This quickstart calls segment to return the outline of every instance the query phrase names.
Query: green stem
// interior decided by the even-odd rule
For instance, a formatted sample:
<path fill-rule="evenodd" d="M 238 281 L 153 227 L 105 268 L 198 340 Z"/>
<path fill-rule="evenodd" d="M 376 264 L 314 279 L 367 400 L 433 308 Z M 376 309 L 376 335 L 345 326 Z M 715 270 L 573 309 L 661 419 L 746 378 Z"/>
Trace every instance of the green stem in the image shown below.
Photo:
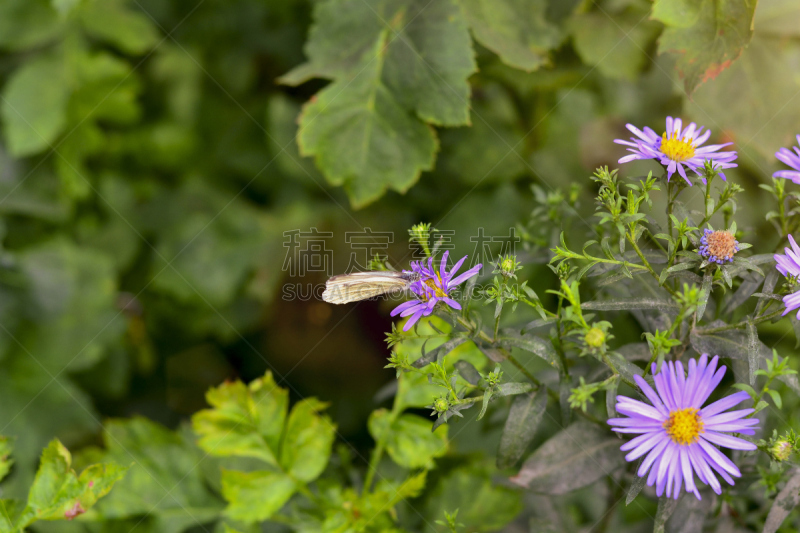
<path fill-rule="evenodd" d="M 703 328 L 696 330 L 697 333 L 706 335 L 742 328 L 747 326 L 749 320 L 745 320 L 734 324 L 711 328 Z M 767 315 L 763 315 L 757 318 L 752 320 L 752 324 L 757 324 L 774 319 L 782 315 L 783 311 L 777 310 Z"/>
<path fill-rule="evenodd" d="M 610 259 L 591 256 L 587 254 L 583 255 L 559 248 L 558 249 L 558 256 L 566 259 L 587 260 L 596 263 L 604 263 L 620 265 L 630 268 L 641 270 L 647 270 L 646 266 L 619 260 Z"/>
<path fill-rule="evenodd" d="M 662 251 L 666 254 L 667 254 L 667 249 L 665 249 L 663 245 L 655 237 L 652 233 L 648 227 L 643 225 L 643 227 L 653 243 Z"/>
<path fill-rule="evenodd" d="M 757 407 L 764 395 L 767 391 L 770 385 L 774 378 L 775 377 L 770 375 L 754 402 L 753 407 Z M 756 413 L 752 413 L 744 418 L 749 418 L 753 417 Z"/>
<path fill-rule="evenodd" d="M 399 404 L 397 401 L 396 395 L 392 410 L 389 415 L 389 421 L 385 427 L 385 431 L 381 434 L 377 441 L 369 462 L 367 473 L 362 490 L 362 495 L 367 494 L 370 489 L 386 446 L 387 441 L 390 433 L 391 427 L 400 414 Z"/>
<path fill-rule="evenodd" d="M 555 346 L 557 354 L 558 354 L 561 361 L 565 377 L 569 378 L 569 371 L 565 352 L 563 347 L 562 324 L 561 314 L 563 306 L 563 298 L 559 297 L 556 315 L 557 319 L 556 323 L 557 329 L 557 334 Z"/>
<path fill-rule="evenodd" d="M 658 282 L 660 279 L 659 275 L 652 267 L 643 254 L 634 238 L 635 223 L 631 225 L 631 229 L 626 234 L 628 240 L 641 260 L 644 266 Z M 664 288 L 673 296 L 675 296 L 675 291 L 670 287 L 664 284 Z"/>
<path fill-rule="evenodd" d="M 668 236 L 673 237 L 673 224 L 672 217 L 674 205 L 673 189 L 674 187 L 672 182 L 670 181 L 667 186 L 668 199 L 667 208 Z"/>

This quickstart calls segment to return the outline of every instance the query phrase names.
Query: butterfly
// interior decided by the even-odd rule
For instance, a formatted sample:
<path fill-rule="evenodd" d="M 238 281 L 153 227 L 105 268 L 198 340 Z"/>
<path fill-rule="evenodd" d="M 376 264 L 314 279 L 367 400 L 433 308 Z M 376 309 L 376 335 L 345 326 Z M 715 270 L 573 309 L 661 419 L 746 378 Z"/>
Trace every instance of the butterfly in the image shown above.
<path fill-rule="evenodd" d="M 418 274 L 411 272 L 381 271 L 373 271 L 369 272 L 360 272 L 333 276 L 326 283 L 326 288 L 322 295 L 324 301 L 335 304 L 341 304 L 368 299 L 391 292 L 401 292 L 407 290 L 413 281 L 418 280 Z"/>

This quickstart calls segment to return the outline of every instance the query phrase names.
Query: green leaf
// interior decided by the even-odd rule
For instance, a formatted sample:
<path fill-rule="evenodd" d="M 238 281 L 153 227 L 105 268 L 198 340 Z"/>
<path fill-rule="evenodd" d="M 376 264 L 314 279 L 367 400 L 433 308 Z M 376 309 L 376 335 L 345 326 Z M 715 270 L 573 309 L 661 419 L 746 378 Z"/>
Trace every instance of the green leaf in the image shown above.
<path fill-rule="evenodd" d="M 464 360 L 458 360 L 454 365 L 460 376 L 466 380 L 470 385 L 477 386 L 481 379 L 481 376 L 477 369 L 469 362 Z"/>
<path fill-rule="evenodd" d="M 495 395 L 499 397 L 515 395 L 527 393 L 533 391 L 533 385 L 529 382 L 509 382 L 498 385 Z"/>
<path fill-rule="evenodd" d="M 444 455 L 448 450 L 447 426 L 440 427 L 436 431 L 431 432 L 429 421 L 419 416 L 410 414 L 403 414 L 394 419 L 390 412 L 384 409 L 380 409 L 373 412 L 370 417 L 368 423 L 369 432 L 376 441 L 385 439 L 387 452 L 395 463 L 406 468 L 432 468 L 434 458 Z"/>
<path fill-rule="evenodd" d="M 158 33 L 152 20 L 142 12 L 129 9 L 120 0 L 92 0 L 81 6 L 80 18 L 85 30 L 89 35 L 109 43 L 126 53 L 139 56 L 158 43 Z"/>
<path fill-rule="evenodd" d="M 14 524 L 16 524 L 23 510 L 25 503 L 18 500 L 10 499 L 0 499 L 0 533 L 17 533 L 19 530 L 15 528 Z"/>
<path fill-rule="evenodd" d="M 393 493 L 394 495 L 391 500 L 390 505 L 395 505 L 403 500 L 415 498 L 421 495 L 425 487 L 427 478 L 427 471 L 424 470 L 414 475 L 410 476 L 398 487 L 392 487 L 390 494 Z M 381 488 L 382 484 L 378 484 L 378 488 Z"/>
<path fill-rule="evenodd" d="M 581 304 L 581 309 L 606 311 L 619 310 L 650 309 L 664 310 L 671 309 L 679 309 L 678 305 L 672 301 L 655 298 L 638 298 L 634 299 L 625 299 L 602 301 L 594 301 L 586 302 Z"/>
<path fill-rule="evenodd" d="M 558 432 L 540 447 L 526 460 L 517 476 L 510 479 L 514 483 L 537 492 L 549 494 L 564 494 L 576 489 L 586 486 L 611 473 L 625 464 L 624 455 L 619 453 L 619 440 L 588 422 L 579 421 Z"/>
<path fill-rule="evenodd" d="M 421 350 L 422 354 L 421 357 L 413 362 L 413 366 L 417 368 L 423 368 L 433 362 L 439 362 L 448 354 L 468 340 L 464 337 L 456 337 L 446 341 L 446 342 L 427 352 L 427 353 Z"/>
<path fill-rule="evenodd" d="M 363 207 L 383 195 L 390 188 L 404 194 L 418 180 L 421 172 L 433 168 L 437 143 L 434 132 L 430 127 L 412 116 L 398 103 L 389 90 L 374 79 L 379 75 L 377 63 L 372 63 L 351 82 L 335 82 L 318 93 L 313 101 L 304 107 L 300 119 L 301 129 L 298 141 L 302 156 L 315 156 L 317 165 L 332 185 L 344 186 L 354 208 Z"/>
<path fill-rule="evenodd" d="M 404 357 L 415 363 L 421 359 L 420 355 L 423 345 L 427 347 L 429 355 L 442 347 L 444 369 L 450 373 L 453 369 L 456 361 L 463 361 L 472 365 L 478 369 L 483 369 L 487 363 L 486 358 L 472 341 L 463 342 L 451 349 L 447 346 L 446 337 L 438 339 L 431 339 L 425 344 L 424 340 L 415 337 L 411 332 L 404 333 L 403 341 L 394 347 L 398 356 Z M 397 409 L 401 410 L 416 407 L 425 407 L 429 405 L 445 391 L 442 387 L 429 383 L 426 375 L 415 372 L 405 372 L 399 377 L 396 398 Z M 416 328 L 421 335 L 439 335 L 433 326 L 446 335 L 450 333 L 452 329 L 451 325 L 438 317 L 433 316 L 420 320 Z M 468 382 L 459 375 L 456 387 L 460 388 L 466 386 Z M 430 360 L 440 357 L 438 351 Z"/>
<path fill-rule="evenodd" d="M 651 15 L 653 19 L 658 20 L 671 27 L 686 28 L 690 27 L 696 24 L 700 14 L 701 9 L 703 5 L 702 1 L 692 0 L 655 0 L 653 6 Z"/>
<path fill-rule="evenodd" d="M 492 482 L 491 471 L 487 468 L 482 468 L 477 465 L 462 465 L 439 480 L 426 503 L 424 515 L 428 517 L 443 517 L 445 511 L 452 512 L 458 508 L 457 522 L 465 524 L 463 531 L 488 532 L 500 531 L 519 514 L 522 509 L 521 492 Z"/>
<path fill-rule="evenodd" d="M 540 357 L 556 368 L 561 369 L 561 362 L 551 343 L 531 334 L 521 335 L 515 330 L 504 330 L 502 335 L 498 339 L 503 345 L 515 347 L 532 353 Z"/>
<path fill-rule="evenodd" d="M 191 526 L 196 526 L 218 518 L 223 508 L 223 502 L 214 495 L 208 486 L 203 470 L 197 466 L 212 459 L 181 436 L 145 418 L 136 417 L 126 420 L 113 420 L 106 423 L 103 437 L 105 449 L 89 448 L 82 452 L 79 458 L 83 464 L 101 460 L 123 465 L 131 465 L 127 474 L 96 507 L 97 519 L 106 521 L 132 519 L 137 523 L 146 518 L 155 531 L 162 533 L 179 532 Z"/>
<path fill-rule="evenodd" d="M 707 267 L 704 273 L 696 315 L 699 321 L 703 317 L 713 290 L 713 272 L 711 267 Z"/>
<path fill-rule="evenodd" d="M 658 12 L 653 12 L 653 17 L 665 23 L 666 27 L 659 41 L 659 53 L 670 52 L 678 56 L 677 67 L 683 76 L 686 92 L 691 94 L 698 85 L 716 77 L 740 56 L 745 47 L 749 44 L 753 33 L 753 18 L 757 0 L 702 0 L 696 22 L 690 26 L 670 26 L 669 21 L 675 20 L 674 12 L 683 8 L 686 0 L 660 0 Z M 676 2 L 674 7 L 669 5 Z"/>
<path fill-rule="evenodd" d="M 469 86 L 466 79 L 476 70 L 466 24 L 458 5 L 452 0 L 438 0 L 432 3 L 421 0 L 382 0 L 368 4 L 358 0 L 329 0 L 317 5 L 313 24 L 306 50 L 310 61 L 281 78 L 284 83 L 297 84 L 313 77 L 333 79 L 333 83 L 318 93 L 304 108 L 300 118 L 299 146 L 301 155 L 312 156 L 330 183 L 344 186 L 354 207 L 361 207 L 377 199 L 389 188 L 405 193 L 417 180 L 422 170 L 432 170 L 437 143 L 434 132 L 426 123 L 450 126 L 469 124 Z"/>
<path fill-rule="evenodd" d="M 14 440 L 4 436 L 0 438 L 0 481 L 7 476 L 14 462 L 11 456 L 14 446 Z"/>
<path fill-rule="evenodd" d="M 745 333 L 735 330 L 731 330 L 712 334 L 704 334 L 693 331 L 690 335 L 690 344 L 700 354 L 706 353 L 712 356 L 714 355 L 747 361 L 752 357 L 753 350 L 749 346 L 752 341 Z M 758 340 L 757 345 L 757 357 L 760 361 L 772 355 L 771 350 Z"/>
<path fill-rule="evenodd" d="M 43 447 L 56 435 L 71 436 L 88 439 L 99 431 L 100 427 L 98 415 L 88 394 L 63 375 L 53 379 L 53 374 L 48 372 L 25 352 L 3 359 L 3 370 L 0 374 L 0 405 L 4 406 L 0 414 L 0 427 L 4 427 L 6 435 L 16 435 L 14 475 L 5 480 L 3 487 L 5 495 L 19 495 L 27 490 L 34 474 L 33 468 Z"/>
<path fill-rule="evenodd" d="M 626 506 L 631 504 L 636 497 L 643 489 L 646 484 L 647 477 L 640 477 L 637 475 L 634 480 L 629 489 L 626 495 Z"/>
<path fill-rule="evenodd" d="M 301 481 L 308 482 L 317 478 L 325 468 L 330 457 L 336 429 L 329 417 L 318 413 L 328 405 L 314 398 L 308 398 L 297 403 L 292 409 L 287 421 L 281 445 L 281 466 L 295 479 Z"/>
<path fill-rule="evenodd" d="M 229 198 L 223 191 L 205 183 L 192 180 L 176 191 L 160 195 L 148 208 L 153 230 L 162 236 L 156 249 L 157 255 L 153 268 L 159 272 L 152 282 L 155 288 L 184 302 L 218 309 L 231 304 L 241 287 L 256 267 L 271 259 L 273 268 L 280 269 L 280 263 L 262 251 L 272 239 L 280 240 L 280 227 L 301 227 L 279 225 L 276 220 L 260 211 L 242 198 Z M 291 224 L 286 219 L 282 223 Z"/>
<path fill-rule="evenodd" d="M 772 160 L 777 147 L 788 147 L 795 143 L 796 126 L 800 121 L 800 106 L 790 104 L 800 88 L 800 82 L 794 74 L 796 70 L 796 58 L 800 48 L 797 42 L 782 38 L 764 36 L 758 32 L 739 60 L 728 69 L 721 73 L 716 82 L 700 87 L 687 104 L 687 111 L 696 118 L 715 116 L 715 127 L 730 132 L 734 138 L 744 139 L 762 155 Z M 755 102 L 755 105 L 735 105 L 742 102 Z"/>
<path fill-rule="evenodd" d="M 549 64 L 549 52 L 560 44 L 562 36 L 558 26 L 547 20 L 546 14 L 548 6 L 546 0 L 463 0 L 461 4 L 476 40 L 497 54 L 503 62 L 513 67 L 530 72 L 536 70 L 541 66 Z"/>
<path fill-rule="evenodd" d="M 746 327 L 747 335 L 747 356 L 749 376 L 749 382 L 751 386 L 755 386 L 755 373 L 758 368 L 759 364 L 760 349 L 761 343 L 759 339 L 757 329 L 755 324 L 749 321 Z"/>
<path fill-rule="evenodd" d="M 206 398 L 212 409 L 203 410 L 195 414 L 192 419 L 194 431 L 200 436 L 198 445 L 210 454 L 220 456 L 237 456 L 256 457 L 272 465 L 278 465 L 278 453 L 288 408 L 288 391 L 277 386 L 270 371 L 265 376 L 246 385 L 239 381 L 225 383 L 208 391 Z"/>
<path fill-rule="evenodd" d="M 513 402 L 508 416 L 506 420 L 497 453 L 497 467 L 503 469 L 513 466 L 522 456 L 532 441 L 547 405 L 547 394 L 546 387 L 542 386 L 537 392 L 517 396 Z"/>
<path fill-rule="evenodd" d="M 782 409 L 782 401 L 780 393 L 777 391 L 772 389 L 768 389 L 767 392 L 770 396 L 778 409 Z"/>
<path fill-rule="evenodd" d="M 437 160 L 436 171 L 446 174 L 463 183 L 471 185 L 480 184 L 484 185 L 512 179 L 525 173 L 527 169 L 523 145 L 517 142 L 526 135 L 519 122 L 512 98 L 506 88 L 497 83 L 487 83 L 480 91 L 476 91 L 471 102 L 471 108 L 474 115 L 480 118 L 467 128 L 453 128 L 440 130 L 441 150 Z M 473 277 L 468 282 L 477 282 L 477 278 Z M 465 295 L 471 294 L 465 289 Z M 468 302 L 462 300 L 462 305 Z"/>
<path fill-rule="evenodd" d="M 576 51 L 584 63 L 595 67 L 604 75 L 612 79 L 620 79 L 633 80 L 649 62 L 648 50 L 661 31 L 661 26 L 647 19 L 647 14 L 637 9 L 629 9 L 619 13 L 608 13 L 601 11 L 593 11 L 575 14 L 568 23 Z"/>
<path fill-rule="evenodd" d="M 20 341 L 28 353 L 54 375 L 66 370 L 77 371 L 91 367 L 104 357 L 109 347 L 120 341 L 125 332 L 126 324 L 117 307 L 118 283 L 113 263 L 109 257 L 95 250 L 77 246 L 62 238 L 26 248 L 18 257 L 19 264 L 30 285 L 32 300 L 30 304 L 38 312 L 37 324 L 46 334 L 35 335 Z"/>
<path fill-rule="evenodd" d="M 222 469 L 222 494 L 229 503 L 226 512 L 231 518 L 248 523 L 262 521 L 268 519 L 286 503 L 295 491 L 296 487 L 295 483 L 288 475 L 278 472 L 257 471 L 248 473 Z"/>
<path fill-rule="evenodd" d="M 38 520 L 57 520 L 70 519 L 85 512 L 110 491 L 114 484 L 124 476 L 128 468 L 111 463 L 93 465 L 87 468 L 78 476 L 71 468 L 72 459 L 70 453 L 58 440 L 54 440 L 42 453 L 41 462 L 28 497 L 28 502 L 16 526 L 22 528 Z"/>
<path fill-rule="evenodd" d="M 49 55 L 42 55 L 27 62 L 13 73 L 5 85 L 2 96 L 3 100 L 0 110 L 4 126 L 4 132 L 9 152 L 16 157 L 28 156 L 42 151 L 51 147 L 66 125 L 67 119 L 66 111 L 70 92 L 65 63 L 62 58 Z"/>
<path fill-rule="evenodd" d="M 776 496 L 768 514 L 766 520 L 762 533 L 776 533 L 779 529 L 781 525 L 800 501 L 800 470 L 793 468 L 790 472 L 791 474 L 785 486 Z"/>
<path fill-rule="evenodd" d="M 49 0 L 4 0 L 0 5 L 0 49 L 20 50 L 41 45 L 57 36 L 62 26 L 62 21 Z"/>

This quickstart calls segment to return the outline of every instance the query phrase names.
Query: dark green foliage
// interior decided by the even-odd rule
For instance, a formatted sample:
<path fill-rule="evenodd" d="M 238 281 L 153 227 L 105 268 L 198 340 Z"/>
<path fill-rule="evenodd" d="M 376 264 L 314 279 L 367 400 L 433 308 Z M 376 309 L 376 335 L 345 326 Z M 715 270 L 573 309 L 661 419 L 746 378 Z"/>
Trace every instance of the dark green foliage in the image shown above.
<path fill-rule="evenodd" d="M 775 151 L 800 133 L 800 6 L 790 0 L 0 0 L 0 531 L 66 532 L 317 532 L 492 531 L 616 532 L 791 531 L 798 529 L 796 428 L 800 389 L 792 346 L 800 340 L 800 320 L 780 320 L 782 296 L 798 287 L 775 271 L 773 256 L 800 225 L 799 195 L 794 184 L 770 181 Z M 722 388 L 747 390 L 764 428 L 757 453 L 732 455 L 744 477 L 721 495 L 658 502 L 633 474 L 604 418 L 614 415 L 617 394 L 636 396 L 634 376 L 650 376 L 650 363 L 694 357 L 696 352 L 719 354 L 730 369 Z M 388 351 L 380 342 L 390 305 L 382 301 L 335 308 L 305 295 L 351 265 L 347 231 L 393 231 L 394 240 L 374 256 L 360 258 L 361 268 L 406 268 L 412 253 L 437 256 L 452 244 L 451 261 L 466 254 L 486 267 L 459 311 L 425 318 L 410 333 L 392 329 Z M 711 127 L 713 143 L 735 141 L 739 166 L 707 186 L 665 182 L 656 163 L 639 161 L 608 171 L 626 151 L 612 140 L 626 137 L 625 122 L 662 131 L 666 114 Z M 289 265 L 288 234 L 313 229 L 332 232 L 330 268 L 297 276 Z M 754 247 L 721 268 L 703 263 L 695 250 L 707 225 L 730 229 Z M 780 443 L 793 443 L 782 460 Z"/>

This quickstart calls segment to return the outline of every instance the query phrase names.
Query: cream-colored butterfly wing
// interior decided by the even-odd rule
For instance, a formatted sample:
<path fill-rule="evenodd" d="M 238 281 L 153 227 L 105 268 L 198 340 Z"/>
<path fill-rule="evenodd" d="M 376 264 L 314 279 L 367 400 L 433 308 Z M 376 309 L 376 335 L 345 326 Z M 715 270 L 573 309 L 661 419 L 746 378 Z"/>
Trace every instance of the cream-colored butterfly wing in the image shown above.
<path fill-rule="evenodd" d="M 325 290 L 322 295 L 324 301 L 335 304 L 341 304 L 368 299 L 383 294 L 394 291 L 402 291 L 408 288 L 413 278 L 411 274 L 405 274 L 401 272 L 383 271 L 375 272 L 360 272 L 333 276 L 327 281 Z"/>

